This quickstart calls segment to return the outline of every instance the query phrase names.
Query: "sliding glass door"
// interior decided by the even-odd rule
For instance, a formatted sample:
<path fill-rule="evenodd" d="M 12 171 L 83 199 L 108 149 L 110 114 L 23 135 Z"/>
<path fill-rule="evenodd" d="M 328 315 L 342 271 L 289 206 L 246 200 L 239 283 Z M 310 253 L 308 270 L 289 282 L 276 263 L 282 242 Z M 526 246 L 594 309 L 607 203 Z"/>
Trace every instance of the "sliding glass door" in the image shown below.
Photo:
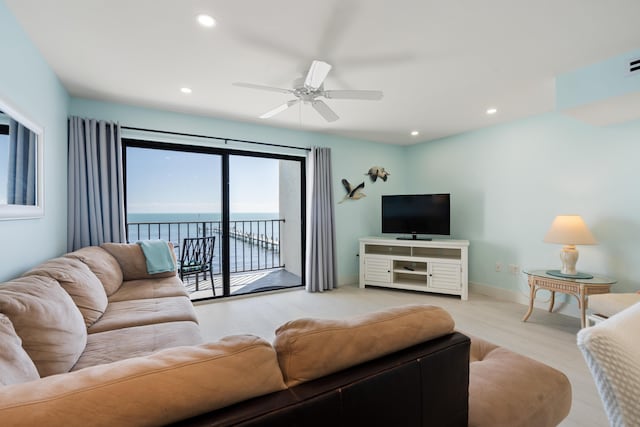
<path fill-rule="evenodd" d="M 269 154 L 216 149 L 209 147 L 180 145 L 125 139 L 125 177 L 128 242 L 148 239 L 162 239 L 172 242 L 186 288 L 193 300 L 251 293 L 303 285 L 304 213 L 304 158 Z"/>
<path fill-rule="evenodd" d="M 181 269 L 181 275 L 187 289 L 193 299 L 198 299 L 221 294 L 222 286 L 222 267 L 224 263 L 221 250 L 222 198 L 222 155 L 178 150 L 151 148 L 128 145 L 126 149 L 126 186 L 127 230 L 129 243 L 147 239 L 162 239 L 172 243 L 178 262 L 184 264 Z M 211 259 L 207 259 L 208 245 L 212 246 Z M 197 251 L 201 247 L 206 250 Z"/>
<path fill-rule="evenodd" d="M 251 156 L 231 155 L 229 159 L 230 227 L 229 234 L 230 254 L 231 294 L 242 294 L 260 291 L 278 289 L 301 285 L 302 270 L 301 251 L 302 240 L 301 207 L 302 195 L 300 190 L 302 181 L 300 162 L 282 159 Z"/>

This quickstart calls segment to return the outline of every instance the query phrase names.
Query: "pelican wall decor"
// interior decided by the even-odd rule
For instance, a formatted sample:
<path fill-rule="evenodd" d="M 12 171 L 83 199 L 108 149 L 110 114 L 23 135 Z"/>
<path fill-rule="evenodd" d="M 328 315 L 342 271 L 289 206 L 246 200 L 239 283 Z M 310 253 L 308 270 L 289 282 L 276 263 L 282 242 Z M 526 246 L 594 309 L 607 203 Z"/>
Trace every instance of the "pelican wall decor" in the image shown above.
<path fill-rule="evenodd" d="M 387 171 L 386 171 L 384 167 L 378 166 L 372 166 L 365 175 L 369 176 L 372 182 L 377 182 L 375 181 L 379 178 L 386 182 L 388 177 L 391 174 Z"/>
<path fill-rule="evenodd" d="M 342 200 L 337 203 L 341 203 L 347 200 L 358 200 L 366 196 L 361 190 L 365 187 L 364 181 L 355 187 L 352 187 L 350 183 L 345 179 L 343 178 L 341 181 L 346 191 L 346 194 Z"/>

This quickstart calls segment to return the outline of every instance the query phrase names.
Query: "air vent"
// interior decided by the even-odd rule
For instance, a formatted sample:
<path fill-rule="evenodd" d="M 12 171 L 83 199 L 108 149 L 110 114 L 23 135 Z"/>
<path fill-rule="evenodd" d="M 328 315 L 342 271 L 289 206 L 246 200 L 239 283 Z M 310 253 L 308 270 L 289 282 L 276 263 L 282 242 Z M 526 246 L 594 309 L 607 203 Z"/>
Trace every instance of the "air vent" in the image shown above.
<path fill-rule="evenodd" d="M 629 62 L 629 72 L 630 74 L 638 72 L 640 72 L 640 58 L 636 58 L 638 59 L 634 59 Z"/>

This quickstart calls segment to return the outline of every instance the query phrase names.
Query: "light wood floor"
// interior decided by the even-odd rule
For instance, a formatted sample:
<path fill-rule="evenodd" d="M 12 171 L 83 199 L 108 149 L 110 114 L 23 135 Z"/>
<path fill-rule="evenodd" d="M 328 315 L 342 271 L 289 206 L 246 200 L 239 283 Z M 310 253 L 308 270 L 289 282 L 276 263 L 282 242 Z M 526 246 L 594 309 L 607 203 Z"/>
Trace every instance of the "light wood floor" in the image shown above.
<path fill-rule="evenodd" d="M 501 301 L 480 294 L 471 294 L 468 301 L 462 301 L 456 297 L 373 288 L 360 289 L 356 286 L 343 286 L 338 289 L 328 292 L 311 294 L 299 289 L 196 304 L 196 311 L 206 340 L 216 340 L 226 335 L 248 333 L 258 335 L 272 342 L 275 329 L 287 321 L 302 317 L 343 318 L 392 306 L 413 303 L 424 303 L 440 306 L 449 311 L 455 320 L 457 329 L 541 361 L 565 373 L 572 383 L 573 403 L 570 414 L 560 426 L 567 427 L 607 427 L 608 423 L 592 377 L 576 344 L 576 334 L 580 327 L 579 319 L 536 309 L 526 324 L 520 321 L 527 307 L 516 303 Z"/>

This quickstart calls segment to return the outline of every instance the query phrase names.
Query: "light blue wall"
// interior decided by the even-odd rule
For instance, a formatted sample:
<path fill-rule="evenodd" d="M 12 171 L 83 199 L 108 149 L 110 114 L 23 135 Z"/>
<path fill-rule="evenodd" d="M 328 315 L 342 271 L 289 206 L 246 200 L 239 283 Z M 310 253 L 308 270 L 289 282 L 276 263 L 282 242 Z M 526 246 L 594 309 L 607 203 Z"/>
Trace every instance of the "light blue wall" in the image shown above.
<path fill-rule="evenodd" d="M 391 173 L 388 182 L 365 183 L 364 193 L 368 196 L 358 201 L 351 201 L 335 205 L 338 252 L 339 280 L 340 284 L 356 282 L 358 273 L 358 238 L 380 233 L 380 194 L 406 192 L 405 147 L 298 131 L 170 112 L 132 106 L 72 98 L 70 106 L 70 114 L 80 116 L 120 122 L 123 126 L 137 127 L 222 137 L 303 147 L 317 146 L 330 147 L 332 151 L 335 202 L 342 198 L 344 193 L 340 180 L 344 178 L 355 184 L 365 180 L 364 173 L 373 165 L 385 166 Z M 229 143 L 229 148 L 249 148 L 255 151 L 261 151 L 260 146 Z M 295 155 L 305 155 L 304 151 L 279 150 L 283 153 Z M 208 141 L 212 145 L 217 143 Z"/>
<path fill-rule="evenodd" d="M 630 60 L 640 58 L 640 49 L 560 75 L 556 79 L 556 106 L 559 111 L 588 104 L 606 99 L 636 92 L 640 92 L 640 71 L 632 75 L 628 72 Z"/>
<path fill-rule="evenodd" d="M 66 178 L 66 157 L 67 137 L 66 120 L 69 97 L 51 69 L 26 35 L 2 0 L 0 0 L 0 89 L 0 98 L 14 109 L 44 127 L 44 148 L 45 214 L 44 218 L 31 220 L 0 221 L 0 282 L 14 277 L 40 262 L 63 253 L 66 248 L 66 223 L 67 201 Z"/>
<path fill-rule="evenodd" d="M 559 214 L 581 214 L 599 242 L 598 246 L 581 246 L 578 269 L 611 276 L 618 280 L 615 290 L 620 292 L 640 289 L 640 191 L 637 186 L 640 181 L 640 121 L 612 127 L 593 127 L 558 113 L 551 113 L 532 118 L 408 147 L 408 167 L 411 171 L 411 190 L 417 192 L 452 192 L 452 231 L 455 237 L 470 240 L 470 282 L 526 293 L 527 285 L 523 274 L 512 275 L 506 267 L 513 263 L 523 268 L 559 268 L 560 245 L 546 244 L 542 240 L 554 217 Z M 503 272 L 495 272 L 496 261 L 504 265 Z"/>

